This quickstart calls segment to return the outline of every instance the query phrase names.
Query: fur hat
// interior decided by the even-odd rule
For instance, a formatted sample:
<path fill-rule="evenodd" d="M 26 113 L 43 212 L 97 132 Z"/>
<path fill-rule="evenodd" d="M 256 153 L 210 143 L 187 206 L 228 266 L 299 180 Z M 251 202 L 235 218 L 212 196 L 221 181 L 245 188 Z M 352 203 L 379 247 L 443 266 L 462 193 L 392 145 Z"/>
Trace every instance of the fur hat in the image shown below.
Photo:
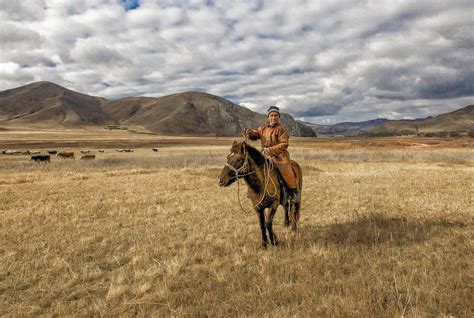
<path fill-rule="evenodd" d="M 279 117 L 280 115 L 280 111 L 278 107 L 276 106 L 270 106 L 267 111 L 267 117 L 269 116 L 271 112 L 275 112 L 278 113 Z"/>

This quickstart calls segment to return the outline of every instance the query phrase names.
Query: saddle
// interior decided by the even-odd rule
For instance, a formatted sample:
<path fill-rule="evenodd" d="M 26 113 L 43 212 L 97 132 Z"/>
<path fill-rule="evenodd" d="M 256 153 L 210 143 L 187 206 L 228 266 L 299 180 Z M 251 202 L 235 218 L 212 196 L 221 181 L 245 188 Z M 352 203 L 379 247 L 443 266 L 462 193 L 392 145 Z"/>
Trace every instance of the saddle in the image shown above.
<path fill-rule="evenodd" d="M 290 190 L 291 189 L 288 185 L 283 176 L 282 172 L 278 166 L 276 165 L 274 165 L 280 188 L 280 190 L 282 193 L 286 193 L 285 197 L 286 197 L 291 193 Z M 292 168 L 294 175 L 296 176 L 297 182 L 298 180 L 298 175 L 292 163 L 291 165 L 291 170 Z M 286 204 L 284 197 L 282 197 L 280 203 L 282 204 Z M 293 163 L 293 161 L 290 162 Z M 299 183 L 298 186 L 299 188 Z"/>
<path fill-rule="evenodd" d="M 288 174 L 288 171 L 282 171 L 278 164 L 277 164 L 274 162 L 273 162 L 279 177 L 282 181 L 286 188 L 291 188 L 288 184 L 284 176 L 285 172 Z M 295 161 L 291 160 L 289 165 L 291 169 L 291 171 L 293 174 L 294 175 L 290 177 L 294 177 L 296 179 L 297 187 L 299 188 L 300 186 L 298 180 L 299 176 L 298 175 L 297 170 L 294 166 L 298 164 Z"/>

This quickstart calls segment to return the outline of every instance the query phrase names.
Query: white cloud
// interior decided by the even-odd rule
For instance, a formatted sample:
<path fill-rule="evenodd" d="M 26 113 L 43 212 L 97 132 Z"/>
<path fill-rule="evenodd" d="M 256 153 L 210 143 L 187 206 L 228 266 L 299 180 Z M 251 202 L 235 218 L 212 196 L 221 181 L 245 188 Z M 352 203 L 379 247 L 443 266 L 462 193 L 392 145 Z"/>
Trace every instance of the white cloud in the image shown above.
<path fill-rule="evenodd" d="M 260 105 L 259 105 L 252 103 L 246 102 L 241 103 L 240 105 L 250 109 L 254 111 L 256 111 L 263 112 Z"/>
<path fill-rule="evenodd" d="M 126 16 L 126 21 L 130 28 L 134 29 L 139 28 L 151 29 L 152 31 L 156 31 L 155 28 L 160 29 L 172 26 L 182 21 L 183 17 L 183 10 L 177 7 L 169 7 L 161 8 L 158 4 L 152 3 L 145 3 L 144 5 L 135 10 L 130 11 Z"/>
<path fill-rule="evenodd" d="M 16 49 L 27 49 L 37 47 L 41 44 L 42 40 L 40 35 L 36 31 L 25 28 L 23 28 L 17 23 L 9 23 L 0 23 L 0 37 L 2 45 L 2 49 L 8 48 L 9 50 Z"/>
<path fill-rule="evenodd" d="M 108 67 L 120 64 L 126 60 L 116 49 L 110 47 L 102 42 L 92 38 L 86 39 L 78 39 L 74 47 L 71 51 L 71 57 L 77 62 L 98 67 L 105 65 Z"/>
<path fill-rule="evenodd" d="M 34 80 L 34 77 L 24 70 L 16 63 L 10 62 L 5 63 L 0 63 L 0 85 L 4 85 L 10 82 L 17 82 L 30 81 Z"/>
<path fill-rule="evenodd" d="M 438 2 L 426 1 L 353 1 L 347 0 L 322 2 L 301 0 L 290 2 L 284 0 L 264 1 L 194 1 L 143 0 L 138 7 L 127 11 L 116 0 L 46 1 L 1 1 L 0 12 L 2 24 L 0 31 L 2 50 L 0 61 L 2 67 L 1 90 L 25 84 L 34 80 L 50 80 L 80 91 L 110 98 L 136 94 L 156 96 L 190 90 L 202 90 L 225 97 L 260 112 L 264 112 L 269 104 L 276 104 L 294 116 L 321 122 L 377 118 L 383 115 L 421 117 L 430 112 L 440 112 L 462 106 L 472 100 L 474 94 L 472 86 L 474 70 L 472 26 L 472 5 L 470 1 Z"/>
<path fill-rule="evenodd" d="M 0 19 L 4 21 L 6 20 L 17 21 L 29 21 L 36 20 L 44 18 L 44 8 L 46 8 L 46 2 L 43 0 L 37 0 L 33 1 L 25 0 L 18 0 L 14 1 L 8 0 L 0 0 Z"/>

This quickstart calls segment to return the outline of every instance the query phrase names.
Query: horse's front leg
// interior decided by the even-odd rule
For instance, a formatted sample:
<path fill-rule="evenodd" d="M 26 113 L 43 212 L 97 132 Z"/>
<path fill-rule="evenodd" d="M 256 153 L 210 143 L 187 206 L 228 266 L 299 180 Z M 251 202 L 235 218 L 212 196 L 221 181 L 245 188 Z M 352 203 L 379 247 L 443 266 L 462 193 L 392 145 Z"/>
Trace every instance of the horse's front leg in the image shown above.
<path fill-rule="evenodd" d="M 268 244 L 268 240 L 266 232 L 265 217 L 265 208 L 261 207 L 259 207 L 257 211 L 259 219 L 260 229 L 261 227 L 262 239 L 262 248 L 266 248 Z"/>
<path fill-rule="evenodd" d="M 278 245 L 278 242 L 277 237 L 273 230 L 273 219 L 275 214 L 277 210 L 277 207 L 270 207 L 272 208 L 268 209 L 266 214 L 265 215 L 265 221 L 266 229 L 268 230 L 270 241 L 272 245 Z"/>

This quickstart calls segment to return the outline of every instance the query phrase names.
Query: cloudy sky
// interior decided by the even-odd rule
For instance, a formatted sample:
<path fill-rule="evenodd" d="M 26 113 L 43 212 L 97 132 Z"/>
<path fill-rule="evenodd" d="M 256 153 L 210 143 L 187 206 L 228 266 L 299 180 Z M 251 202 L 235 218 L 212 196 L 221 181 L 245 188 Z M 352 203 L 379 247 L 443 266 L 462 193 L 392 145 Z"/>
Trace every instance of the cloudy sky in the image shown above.
<path fill-rule="evenodd" d="M 334 123 L 344 121 L 358 121 L 382 117 L 395 119 L 424 117 L 449 111 L 474 103 L 474 5 L 472 1 L 400 0 L 281 1 L 183 0 L 70 0 L 0 0 L 0 91 L 36 81 L 47 80 L 81 92 L 111 99 L 127 96 L 159 96 L 191 90 L 203 91 L 221 96 L 262 113 L 268 105 L 275 104 L 296 118 L 317 123 Z"/>

